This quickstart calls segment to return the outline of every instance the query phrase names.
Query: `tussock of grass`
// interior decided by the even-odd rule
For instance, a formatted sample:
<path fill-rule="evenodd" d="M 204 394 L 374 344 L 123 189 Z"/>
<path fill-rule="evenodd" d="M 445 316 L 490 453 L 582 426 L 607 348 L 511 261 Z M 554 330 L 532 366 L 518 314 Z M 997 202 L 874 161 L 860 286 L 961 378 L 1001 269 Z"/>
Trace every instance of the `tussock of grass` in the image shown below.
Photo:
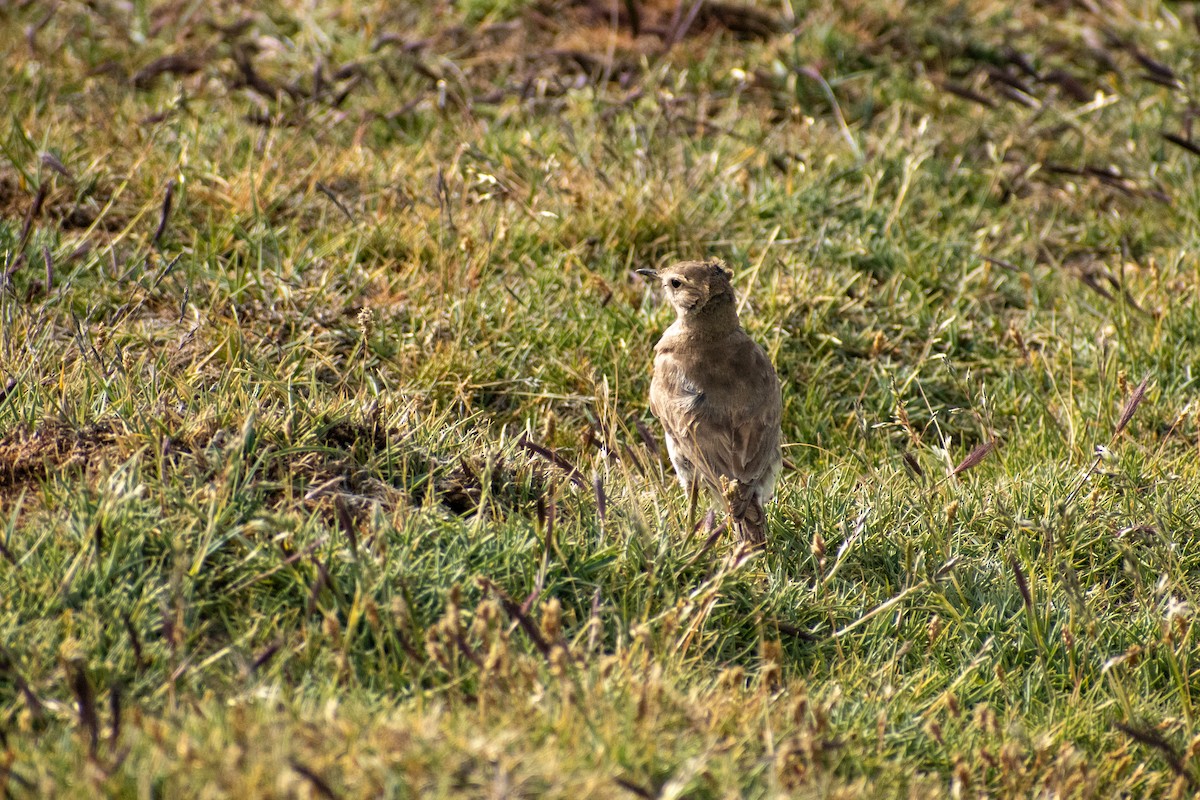
<path fill-rule="evenodd" d="M 277 2 L 242 12 L 187 4 L 23 6 L 0 12 L 0 73 L 9 112 L 0 140 L 0 785 L 12 796 L 922 796 L 1183 796 L 1196 790 L 1193 663 L 1198 477 L 1195 143 L 1190 135 L 1196 43 L 1178 4 L 1042 5 L 848 2 L 728 4 L 620 3 L 604 3 L 474 2 L 448 6 Z M 735 270 L 748 329 L 767 346 L 784 380 L 787 461 L 765 554 L 750 554 L 688 515 L 645 406 L 652 346 L 670 314 L 632 269 L 700 255 L 722 256 Z"/>

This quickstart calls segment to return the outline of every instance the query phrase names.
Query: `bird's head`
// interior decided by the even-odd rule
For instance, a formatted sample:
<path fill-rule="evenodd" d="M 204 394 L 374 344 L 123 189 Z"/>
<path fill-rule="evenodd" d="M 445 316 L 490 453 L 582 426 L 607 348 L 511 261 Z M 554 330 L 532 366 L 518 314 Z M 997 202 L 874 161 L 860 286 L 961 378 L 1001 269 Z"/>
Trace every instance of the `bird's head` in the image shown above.
<path fill-rule="evenodd" d="M 715 305 L 723 303 L 732 305 L 734 295 L 731 282 L 732 273 L 718 260 L 711 259 L 703 261 L 687 261 L 679 262 L 660 270 L 646 269 L 636 270 L 639 274 L 659 281 L 669 301 L 681 318 L 707 310 L 711 311 Z"/>

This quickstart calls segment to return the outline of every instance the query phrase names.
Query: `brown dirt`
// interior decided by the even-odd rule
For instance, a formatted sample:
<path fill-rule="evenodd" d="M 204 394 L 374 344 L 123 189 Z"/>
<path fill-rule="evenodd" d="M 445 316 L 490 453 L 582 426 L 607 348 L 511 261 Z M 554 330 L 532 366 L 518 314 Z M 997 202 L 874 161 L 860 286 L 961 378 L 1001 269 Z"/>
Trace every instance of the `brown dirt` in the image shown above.
<path fill-rule="evenodd" d="M 742 39 L 765 39 L 781 30 L 783 24 L 777 17 L 762 10 L 736 2 L 704 2 L 692 13 L 695 3 L 677 0 L 637 0 L 616 2 L 593 0 L 576 0 L 569 5 L 567 16 L 574 25 L 563 25 L 564 29 L 581 26 L 608 31 L 612 27 L 614 5 L 617 12 L 617 27 L 638 35 L 654 36 L 664 41 L 678 41 L 719 31 L 727 31 Z M 552 10 L 553 4 L 539 4 L 543 10 Z"/>
<path fill-rule="evenodd" d="M 5 490 L 43 478 L 52 472 L 88 464 L 98 452 L 115 441 L 116 433 L 113 424 L 94 423 L 77 430 L 61 423 L 47 423 L 32 432 L 18 431 L 0 438 L 0 490 Z"/>
<path fill-rule="evenodd" d="M 529 84 L 537 78 L 549 78 L 551 87 L 571 73 L 605 74 L 612 80 L 624 81 L 641 70 L 641 58 L 668 51 L 677 44 L 725 33 L 740 39 L 766 39 L 786 29 L 782 18 L 738 2 L 706 2 L 698 5 L 688 0 L 572 0 L 563 4 L 544 0 L 529 7 L 516 20 L 472 30 L 457 25 L 423 41 L 408 42 L 399 37 L 388 38 L 386 44 L 402 47 L 424 62 L 424 52 L 452 52 L 479 92 L 477 100 L 494 94 L 495 70 L 517 76 L 516 84 Z M 423 68 L 434 79 L 436 70 L 423 62 Z"/>

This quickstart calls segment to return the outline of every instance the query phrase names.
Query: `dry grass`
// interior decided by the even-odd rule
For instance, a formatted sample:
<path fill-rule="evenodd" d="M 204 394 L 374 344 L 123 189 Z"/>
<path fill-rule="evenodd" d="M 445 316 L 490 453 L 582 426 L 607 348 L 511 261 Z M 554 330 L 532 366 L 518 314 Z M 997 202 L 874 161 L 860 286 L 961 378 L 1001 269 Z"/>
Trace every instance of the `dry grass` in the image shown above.
<path fill-rule="evenodd" d="M 1197 781 L 1193 647 L 1200 426 L 1191 353 L 1199 341 L 1193 7 L 1155 2 L 1057 3 L 714 3 L 476 0 L 452 4 L 276 3 L 22 4 L 0 11 L 0 82 L 10 103 L 0 142 L 0 784 L 10 796 L 642 796 L 1187 796 Z M 786 471 L 765 554 L 741 552 L 713 518 L 691 526 L 646 409 L 651 348 L 670 313 L 631 271 L 702 254 L 731 264 L 753 336 L 766 344 L 785 382 Z"/>

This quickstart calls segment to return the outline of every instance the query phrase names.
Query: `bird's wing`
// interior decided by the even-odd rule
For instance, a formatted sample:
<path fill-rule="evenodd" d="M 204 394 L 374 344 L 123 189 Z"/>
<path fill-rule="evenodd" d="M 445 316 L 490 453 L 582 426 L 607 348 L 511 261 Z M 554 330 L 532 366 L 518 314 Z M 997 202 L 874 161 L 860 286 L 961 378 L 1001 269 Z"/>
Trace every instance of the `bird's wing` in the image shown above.
<path fill-rule="evenodd" d="M 684 486 L 688 488 L 695 476 L 691 430 L 694 424 L 693 416 L 696 404 L 703 402 L 703 393 L 687 379 L 677 360 L 672 355 L 660 353 L 656 358 L 655 369 L 650 389 L 650 410 L 663 426 L 669 456 L 677 475 Z"/>
<path fill-rule="evenodd" d="M 662 353 L 657 357 L 650 395 L 650 408 L 655 417 L 659 419 L 669 437 L 673 439 L 681 454 L 686 460 L 691 461 L 694 454 L 695 429 L 698 423 L 698 410 L 705 401 L 705 394 L 689 380 L 678 359 L 672 353 Z"/>
<path fill-rule="evenodd" d="M 779 457 L 781 412 L 780 385 L 768 357 L 758 345 L 747 339 L 743 362 L 745 366 L 739 391 L 733 401 L 727 403 L 723 414 L 714 414 L 712 420 L 703 422 L 698 426 L 703 442 L 713 442 L 704 448 L 706 456 L 720 471 L 745 483 L 757 482 L 771 467 L 772 463 Z"/>

